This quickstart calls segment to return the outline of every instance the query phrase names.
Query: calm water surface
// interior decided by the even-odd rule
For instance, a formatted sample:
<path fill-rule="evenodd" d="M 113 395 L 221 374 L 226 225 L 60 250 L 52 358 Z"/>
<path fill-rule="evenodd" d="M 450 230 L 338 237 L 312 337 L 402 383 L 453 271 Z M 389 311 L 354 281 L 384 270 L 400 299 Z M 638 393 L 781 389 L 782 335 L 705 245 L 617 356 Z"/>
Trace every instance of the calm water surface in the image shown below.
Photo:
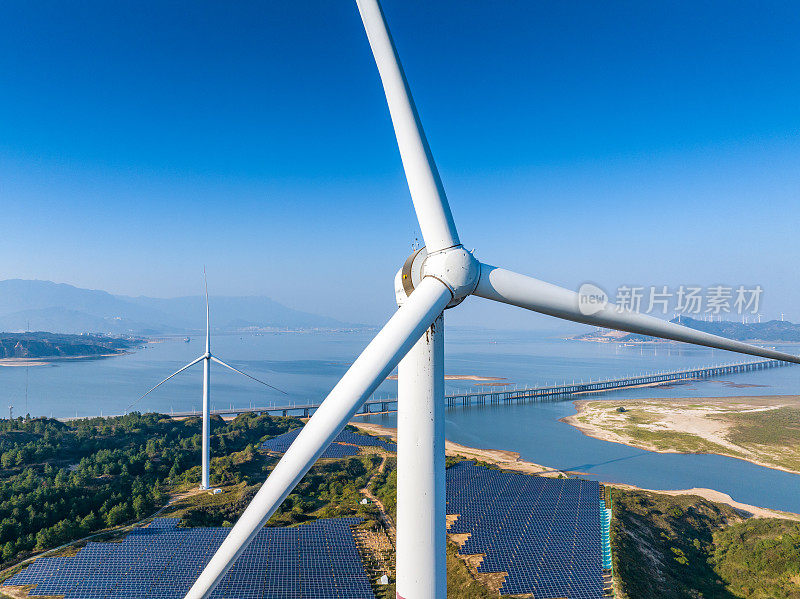
<path fill-rule="evenodd" d="M 657 454 L 590 438 L 558 420 L 575 412 L 570 401 L 449 409 L 446 414 L 446 437 L 464 445 L 518 451 L 524 459 L 553 467 L 584 472 L 603 481 L 622 482 L 653 489 L 704 487 L 719 490 L 742 502 L 800 513 L 800 477 L 720 456 Z M 509 384 L 530 385 L 667 370 L 738 360 L 735 354 L 699 348 L 667 346 L 632 347 L 569 341 L 528 333 L 449 330 L 446 345 L 446 373 L 503 377 Z M 0 367 L 0 393 L 6 405 L 14 405 L 15 412 L 58 417 L 121 413 L 148 388 L 203 352 L 201 339 L 186 343 L 177 338 L 149 344 L 131 354 L 109 359 L 72 362 L 30 368 Z M 213 365 L 212 403 L 218 407 L 303 403 L 323 398 L 372 337 L 372 332 L 244 335 L 216 335 L 213 350 L 222 359 L 289 392 L 287 397 Z M 743 374 L 667 388 L 634 389 L 609 393 L 604 397 L 647 398 L 797 394 L 800 381 L 800 368 L 789 367 Z M 164 411 L 200 408 L 202 373 L 199 365 L 173 379 L 135 406 L 142 411 Z M 395 395 L 397 382 L 387 380 L 375 395 Z M 447 381 L 448 392 L 473 388 L 468 381 Z M 394 427 L 393 415 L 369 417 L 371 421 Z M 797 354 L 797 346 L 783 348 Z"/>

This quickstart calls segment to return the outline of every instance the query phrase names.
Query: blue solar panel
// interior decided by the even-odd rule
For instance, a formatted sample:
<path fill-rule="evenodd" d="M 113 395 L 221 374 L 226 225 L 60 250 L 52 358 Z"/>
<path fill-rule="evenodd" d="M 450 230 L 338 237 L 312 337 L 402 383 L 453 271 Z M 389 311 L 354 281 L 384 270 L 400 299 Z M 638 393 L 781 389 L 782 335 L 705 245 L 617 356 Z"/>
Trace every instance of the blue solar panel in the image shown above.
<path fill-rule="evenodd" d="M 462 555 L 484 554 L 479 572 L 508 572 L 501 589 L 501 594 L 531 594 L 536 598 L 566 597 L 586 599 L 603 597 L 600 486 L 598 482 L 573 479 L 552 479 L 484 468 L 469 462 L 461 462 L 448 469 L 446 479 L 447 513 L 458 516 L 448 533 L 465 533 L 469 535 L 459 551 Z"/>
<path fill-rule="evenodd" d="M 360 434 L 343 430 L 325 451 L 321 458 L 338 458 L 351 456 L 359 454 L 358 447 L 379 447 L 391 452 L 396 452 L 396 444 L 383 438 Z M 284 453 L 300 433 L 303 428 L 298 428 L 277 436 L 264 442 L 261 447 L 265 450 L 277 453 Z"/>
<path fill-rule="evenodd" d="M 462 555 L 483 554 L 480 572 L 508 572 L 501 589 L 502 594 L 531 594 L 537 598 L 565 597 L 587 599 L 603 596 L 602 571 L 608 524 L 598 482 L 569 479 L 551 479 L 482 468 L 464 461 L 446 470 L 447 513 L 457 515 L 448 532 L 469 534 L 460 551 Z M 164 518 L 132 531 L 121 543 L 88 543 L 75 557 L 41 558 L 6 581 L 4 585 L 36 585 L 30 596 L 62 595 L 67 599 L 181 599 L 229 532 L 223 528 L 177 529 L 178 519 Z M 214 591 L 213 599 L 309 599 L 374 597 L 354 541 L 352 528 L 360 518 L 341 518 L 316 521 L 296 528 L 265 528 L 260 532 Z M 343 443 L 375 443 L 383 448 L 390 445 L 384 440 L 349 433 L 343 437 Z"/>
<path fill-rule="evenodd" d="M 370 447 L 380 447 L 391 452 L 396 452 L 397 448 L 396 444 L 384 438 L 361 434 L 348 431 L 343 431 L 337 436 L 336 443 L 343 443 L 351 445 Z"/>
<path fill-rule="evenodd" d="M 41 558 L 2 584 L 7 585 L 36 585 L 29 596 L 62 595 L 67 599 L 182 599 L 199 574 L 223 541 L 230 529 L 220 528 L 177 529 L 178 519 L 155 519 L 148 527 L 134 529 L 121 543 L 89 543 L 72 558 Z M 375 599 L 354 540 L 352 527 L 360 522 L 361 518 L 338 518 L 317 521 L 294 528 L 263 528 L 212 593 L 213 599 L 319 599 L 327 597 L 338 599 Z"/>

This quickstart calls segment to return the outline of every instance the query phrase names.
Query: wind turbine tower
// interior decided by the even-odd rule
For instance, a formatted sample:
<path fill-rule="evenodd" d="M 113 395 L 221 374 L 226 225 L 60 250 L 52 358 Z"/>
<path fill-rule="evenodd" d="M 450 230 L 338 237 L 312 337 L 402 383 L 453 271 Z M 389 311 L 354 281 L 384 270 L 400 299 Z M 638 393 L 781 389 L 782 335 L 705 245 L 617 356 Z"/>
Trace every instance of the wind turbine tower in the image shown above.
<path fill-rule="evenodd" d="M 462 245 L 436 165 L 378 0 L 356 0 L 384 90 L 412 200 L 425 245 L 409 257 L 395 279 L 395 290 L 400 306 L 346 372 L 299 433 L 185 596 L 186 599 L 208 599 L 233 564 L 346 424 L 398 364 L 397 593 L 397 599 L 446 599 L 444 427 L 443 310 L 456 308 L 470 295 L 570 321 L 800 364 L 800 357 L 717 336 L 602 302 L 597 304 L 595 294 L 583 294 L 499 267 L 480 262 Z"/>
<path fill-rule="evenodd" d="M 286 394 L 284 391 L 259 379 L 237 369 L 221 360 L 211 353 L 210 320 L 210 311 L 207 281 L 204 268 L 206 311 L 206 330 L 205 353 L 164 379 L 141 396 L 134 402 L 128 406 L 128 410 L 161 385 L 178 374 L 202 361 L 203 365 L 202 431 L 202 452 L 201 481 L 200 488 L 206 490 L 211 488 L 210 483 L 210 382 L 211 375 L 209 364 L 213 361 L 233 371 L 281 393 Z"/>

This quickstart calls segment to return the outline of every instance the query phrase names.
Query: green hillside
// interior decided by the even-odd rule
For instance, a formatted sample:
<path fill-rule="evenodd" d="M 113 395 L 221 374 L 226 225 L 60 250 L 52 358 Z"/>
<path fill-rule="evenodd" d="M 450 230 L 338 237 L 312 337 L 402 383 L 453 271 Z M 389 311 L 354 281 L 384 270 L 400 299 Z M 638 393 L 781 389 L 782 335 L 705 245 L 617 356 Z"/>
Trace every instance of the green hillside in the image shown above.
<path fill-rule="evenodd" d="M 143 339 L 135 337 L 113 337 L 102 335 L 90 335 L 64 334 L 45 332 L 5 333 L 0 333 L 0 358 L 62 358 L 89 357 L 123 353 L 127 350 L 143 342 Z"/>
<path fill-rule="evenodd" d="M 670 496 L 653 493 L 615 490 L 611 535 L 617 596 L 626 599 L 800 599 L 800 522 L 780 519 L 747 519 L 729 506 L 708 501 L 697 496 Z"/>

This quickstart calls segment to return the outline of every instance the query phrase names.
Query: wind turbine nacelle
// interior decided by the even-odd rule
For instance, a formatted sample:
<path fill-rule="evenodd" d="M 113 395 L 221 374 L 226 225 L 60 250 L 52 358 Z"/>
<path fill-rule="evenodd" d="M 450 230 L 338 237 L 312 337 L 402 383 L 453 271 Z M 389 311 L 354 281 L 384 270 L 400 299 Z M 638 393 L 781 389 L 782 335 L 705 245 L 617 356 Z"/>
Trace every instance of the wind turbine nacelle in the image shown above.
<path fill-rule="evenodd" d="M 409 256 L 395 278 L 395 288 L 398 305 L 402 305 L 403 301 L 410 295 L 424 277 L 434 277 L 446 285 L 451 291 L 453 298 L 446 308 L 454 307 L 459 304 L 474 291 L 480 276 L 480 265 L 473 255 L 461 246 L 457 246 L 429 254 L 424 246 Z"/>

